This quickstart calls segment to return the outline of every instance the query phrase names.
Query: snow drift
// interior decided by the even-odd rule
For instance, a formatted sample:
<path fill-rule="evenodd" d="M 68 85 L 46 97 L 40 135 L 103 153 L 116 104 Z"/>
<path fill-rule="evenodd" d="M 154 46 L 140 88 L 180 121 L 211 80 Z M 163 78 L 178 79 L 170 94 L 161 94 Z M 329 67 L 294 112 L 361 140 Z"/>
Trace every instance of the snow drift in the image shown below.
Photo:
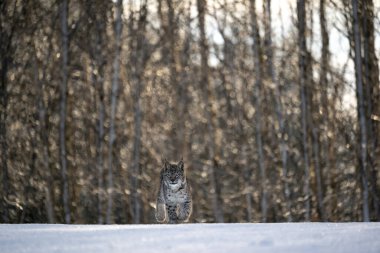
<path fill-rule="evenodd" d="M 264 252 L 288 252 L 292 253 L 303 252 L 346 252 L 380 253 L 380 223 L 280 223 L 278 224 L 192 224 L 170 225 L 68 225 L 26 224 L 15 225 L 5 224 L 0 225 L 0 253 L 7 253 L 48 253 L 58 252 L 83 253 L 98 252 L 104 253 L 179 252 L 183 253 L 188 252 L 247 252 L 251 253 Z"/>

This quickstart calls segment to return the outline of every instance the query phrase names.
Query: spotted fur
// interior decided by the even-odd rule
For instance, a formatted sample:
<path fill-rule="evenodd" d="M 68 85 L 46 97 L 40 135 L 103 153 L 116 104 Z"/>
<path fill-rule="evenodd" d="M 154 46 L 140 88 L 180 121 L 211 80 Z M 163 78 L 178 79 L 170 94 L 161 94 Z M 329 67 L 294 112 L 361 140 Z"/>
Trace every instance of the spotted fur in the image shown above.
<path fill-rule="evenodd" d="M 156 213 L 156 218 L 158 222 L 163 223 L 169 223 L 174 224 L 178 223 L 187 222 L 191 214 L 192 210 L 192 201 L 191 190 L 186 180 L 186 177 L 184 169 L 184 164 L 182 160 L 177 164 L 171 164 L 164 160 L 164 164 L 160 174 L 160 186 L 157 198 Z"/>

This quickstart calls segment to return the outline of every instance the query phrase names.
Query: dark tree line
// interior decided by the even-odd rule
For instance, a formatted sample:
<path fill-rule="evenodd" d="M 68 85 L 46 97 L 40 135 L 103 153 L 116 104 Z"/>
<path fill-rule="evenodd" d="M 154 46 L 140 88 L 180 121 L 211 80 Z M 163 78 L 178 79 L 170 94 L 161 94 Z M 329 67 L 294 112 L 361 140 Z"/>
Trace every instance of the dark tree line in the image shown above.
<path fill-rule="evenodd" d="M 194 204 L 192 222 L 270 222 L 293 221 L 378 221 L 380 217 L 380 95 L 378 49 L 374 39 L 379 36 L 379 7 L 377 1 L 299 0 L 291 5 L 289 21 L 276 28 L 283 14 L 273 12 L 273 1 L 141 0 L 136 1 L 70 0 L 2 0 L 0 4 L 0 183 L 0 223 L 40 222 L 60 223 L 154 223 L 155 199 L 162 157 L 174 161 L 183 158 L 193 190 Z M 346 38 L 349 49 L 346 63 L 336 61 L 331 39 L 333 31 Z M 350 89 L 355 90 L 356 107 L 346 105 L 344 97 L 350 96 Z"/>

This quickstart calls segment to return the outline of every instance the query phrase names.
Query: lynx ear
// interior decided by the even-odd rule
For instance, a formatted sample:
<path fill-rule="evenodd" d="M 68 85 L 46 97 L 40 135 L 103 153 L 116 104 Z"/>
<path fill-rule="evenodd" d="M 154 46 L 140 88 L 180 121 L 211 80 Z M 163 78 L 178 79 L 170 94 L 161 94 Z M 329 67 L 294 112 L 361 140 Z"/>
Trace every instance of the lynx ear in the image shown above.
<path fill-rule="evenodd" d="M 166 158 L 162 158 L 163 168 L 166 168 L 169 163 Z"/>
<path fill-rule="evenodd" d="M 178 167 L 182 170 L 184 170 L 184 163 L 182 157 L 178 164 Z"/>

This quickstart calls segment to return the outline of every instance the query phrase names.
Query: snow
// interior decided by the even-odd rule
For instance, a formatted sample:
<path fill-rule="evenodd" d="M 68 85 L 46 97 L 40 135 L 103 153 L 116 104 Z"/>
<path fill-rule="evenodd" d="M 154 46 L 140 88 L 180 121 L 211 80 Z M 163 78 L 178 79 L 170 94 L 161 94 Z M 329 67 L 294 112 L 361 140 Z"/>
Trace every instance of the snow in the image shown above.
<path fill-rule="evenodd" d="M 80 253 L 100 252 L 104 253 L 177 252 L 183 253 L 188 252 L 247 252 L 251 253 L 268 252 L 289 252 L 293 253 L 304 252 L 343 252 L 347 253 L 351 252 L 380 253 L 380 223 L 278 223 L 266 224 L 191 224 L 169 225 L 101 225 L 19 224 L 0 224 L 0 253 L 7 253 L 59 253 L 63 252 Z"/>

